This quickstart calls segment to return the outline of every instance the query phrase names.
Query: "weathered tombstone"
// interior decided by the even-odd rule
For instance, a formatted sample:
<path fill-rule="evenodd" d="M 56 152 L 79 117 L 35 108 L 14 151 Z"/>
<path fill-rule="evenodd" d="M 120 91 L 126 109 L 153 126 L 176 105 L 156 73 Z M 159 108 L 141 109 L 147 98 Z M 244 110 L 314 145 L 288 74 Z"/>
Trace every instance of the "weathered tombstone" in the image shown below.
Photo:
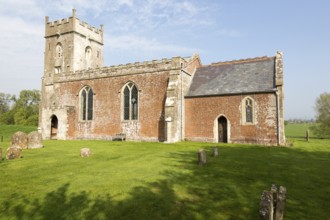
<path fill-rule="evenodd" d="M 260 207 L 259 212 L 260 220 L 273 220 L 273 202 L 272 193 L 268 191 L 263 191 L 262 196 L 261 194 Z"/>
<path fill-rule="evenodd" d="M 206 164 L 206 154 L 204 149 L 200 149 L 198 152 L 198 157 L 199 165 L 202 166 L 205 164 Z"/>
<path fill-rule="evenodd" d="M 83 157 L 89 157 L 91 154 L 91 150 L 88 148 L 82 148 L 80 151 L 80 156 Z"/>
<path fill-rule="evenodd" d="M 41 133 L 37 132 L 38 131 L 34 131 L 30 133 L 27 136 L 28 143 L 27 146 L 28 149 L 41 148 L 43 147 L 42 141 L 42 137 Z"/>
<path fill-rule="evenodd" d="M 218 157 L 218 150 L 217 146 L 213 146 L 212 149 L 212 153 L 213 157 Z"/>
<path fill-rule="evenodd" d="M 22 148 L 18 146 L 12 146 L 8 148 L 6 154 L 6 159 L 10 159 L 8 160 L 13 159 L 22 158 Z"/>
<path fill-rule="evenodd" d="M 272 184 L 270 192 L 271 192 L 273 200 L 273 207 L 275 208 L 277 204 L 278 194 L 278 189 L 276 185 L 274 184 Z"/>
<path fill-rule="evenodd" d="M 11 138 L 12 147 L 13 146 L 18 146 L 23 149 L 26 149 L 27 147 L 27 135 L 23 132 L 17 131 L 19 132 L 14 133 Z"/>
<path fill-rule="evenodd" d="M 286 188 L 280 185 L 278 195 L 276 208 L 275 215 L 274 219 L 277 220 L 283 220 L 285 206 L 286 198 Z"/>

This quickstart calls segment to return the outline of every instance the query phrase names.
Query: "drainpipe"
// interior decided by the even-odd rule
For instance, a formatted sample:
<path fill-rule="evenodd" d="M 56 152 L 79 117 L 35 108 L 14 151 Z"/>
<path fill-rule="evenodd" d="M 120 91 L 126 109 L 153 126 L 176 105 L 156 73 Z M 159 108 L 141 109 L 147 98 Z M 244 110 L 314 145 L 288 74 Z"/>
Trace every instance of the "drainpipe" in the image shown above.
<path fill-rule="evenodd" d="M 180 63 L 180 67 L 181 83 L 181 139 L 180 141 L 184 140 L 183 139 L 183 107 L 184 103 L 183 96 L 183 71 L 182 72 L 183 63 Z"/>
<path fill-rule="evenodd" d="M 277 123 L 277 141 L 279 147 L 280 144 L 280 121 L 279 106 L 279 98 L 278 89 L 275 89 L 276 103 L 276 107 Z"/>

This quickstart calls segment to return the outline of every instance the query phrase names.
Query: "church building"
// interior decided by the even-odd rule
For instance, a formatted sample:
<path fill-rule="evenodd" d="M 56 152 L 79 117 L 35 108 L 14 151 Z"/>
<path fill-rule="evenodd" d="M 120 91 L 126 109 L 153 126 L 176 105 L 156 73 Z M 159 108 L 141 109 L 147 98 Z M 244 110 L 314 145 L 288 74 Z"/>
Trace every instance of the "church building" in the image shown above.
<path fill-rule="evenodd" d="M 42 94 L 39 118 L 39 128 L 44 139 L 59 139 L 63 140 L 80 139 L 94 139 L 113 140 L 119 137 L 129 140 L 144 141 L 159 141 L 169 143 L 186 140 L 208 142 L 241 143 L 251 143 L 271 145 L 285 145 L 283 102 L 283 76 L 282 53 L 278 51 L 274 57 L 261 57 L 223 62 L 214 63 L 209 65 L 203 65 L 199 56 L 195 54 L 190 57 L 175 57 L 168 59 L 155 60 L 114 66 L 103 66 L 103 26 L 96 28 L 80 21 L 73 10 L 72 16 L 67 19 L 51 22 L 46 16 L 45 30 L 44 73 L 42 79 Z"/>

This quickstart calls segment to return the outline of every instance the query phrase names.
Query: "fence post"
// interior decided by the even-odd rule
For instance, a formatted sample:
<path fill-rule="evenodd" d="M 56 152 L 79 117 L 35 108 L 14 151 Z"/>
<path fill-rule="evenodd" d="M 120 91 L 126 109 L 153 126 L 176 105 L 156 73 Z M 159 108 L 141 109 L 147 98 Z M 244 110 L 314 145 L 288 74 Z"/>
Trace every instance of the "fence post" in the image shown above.
<path fill-rule="evenodd" d="M 306 141 L 309 142 L 309 136 L 310 138 L 309 130 L 308 128 L 306 131 Z"/>

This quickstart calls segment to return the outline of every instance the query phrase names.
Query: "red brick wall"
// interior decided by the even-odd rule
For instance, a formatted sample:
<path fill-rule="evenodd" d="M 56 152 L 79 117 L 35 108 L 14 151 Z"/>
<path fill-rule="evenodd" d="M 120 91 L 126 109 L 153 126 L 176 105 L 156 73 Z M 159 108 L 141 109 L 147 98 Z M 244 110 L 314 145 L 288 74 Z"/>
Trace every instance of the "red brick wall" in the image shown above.
<path fill-rule="evenodd" d="M 248 95 L 238 95 L 226 96 L 208 97 L 186 98 L 185 101 L 185 135 L 188 140 L 199 141 L 207 141 L 212 142 L 216 141 L 214 131 L 214 123 L 221 114 L 227 118 L 229 126 L 229 142 L 236 143 L 254 143 L 276 145 L 277 143 L 277 127 L 276 104 L 276 99 L 275 94 L 254 94 L 248 96 L 255 100 L 255 115 L 256 123 L 253 125 L 242 125 L 241 102 Z"/>
<path fill-rule="evenodd" d="M 121 91 L 123 87 L 127 82 L 131 81 L 135 83 L 139 91 L 139 96 L 138 121 L 136 121 L 139 126 L 137 134 L 141 140 L 164 140 L 164 120 L 163 115 L 165 98 L 168 81 L 168 72 L 151 73 L 119 76 L 98 79 L 76 81 L 63 83 L 59 83 L 59 91 L 61 98 L 61 104 L 71 106 L 75 106 L 74 110 L 68 116 L 68 132 L 67 130 L 68 139 L 83 138 L 109 138 L 114 135 L 123 132 L 122 127 L 121 113 L 122 109 L 121 104 Z M 79 92 L 85 85 L 90 86 L 95 94 L 94 97 L 93 120 L 89 122 L 85 122 L 79 121 L 80 114 L 79 103 Z"/>

